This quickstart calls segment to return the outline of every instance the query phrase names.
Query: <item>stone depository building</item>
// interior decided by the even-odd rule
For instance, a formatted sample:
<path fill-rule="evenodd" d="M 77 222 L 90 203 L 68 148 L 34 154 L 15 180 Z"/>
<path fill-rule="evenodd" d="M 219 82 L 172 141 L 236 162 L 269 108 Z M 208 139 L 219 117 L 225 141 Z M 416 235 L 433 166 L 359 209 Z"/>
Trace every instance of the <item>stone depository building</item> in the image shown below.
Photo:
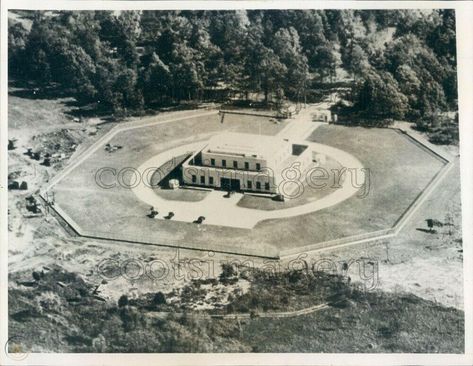
<path fill-rule="evenodd" d="M 272 136 L 230 132 L 214 136 L 202 150 L 195 153 L 185 160 L 182 166 L 182 180 L 185 185 L 199 186 L 230 191 L 246 191 L 272 194 L 281 193 L 278 189 L 282 180 L 286 179 L 284 170 L 291 167 L 295 162 L 299 163 L 298 167 L 302 172 L 312 161 L 312 155 L 306 145 L 294 144 L 284 139 Z"/>

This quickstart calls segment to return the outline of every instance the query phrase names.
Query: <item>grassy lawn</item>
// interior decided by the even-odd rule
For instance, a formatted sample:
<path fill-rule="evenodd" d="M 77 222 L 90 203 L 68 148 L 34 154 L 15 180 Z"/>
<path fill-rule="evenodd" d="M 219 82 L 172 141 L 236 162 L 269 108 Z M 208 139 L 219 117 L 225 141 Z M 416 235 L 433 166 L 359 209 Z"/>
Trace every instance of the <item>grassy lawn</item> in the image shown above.
<path fill-rule="evenodd" d="M 387 129 L 369 129 L 327 125 L 316 129 L 309 140 L 343 149 L 360 160 L 364 167 L 370 169 L 371 184 L 369 194 L 362 198 L 355 196 L 339 204 L 312 214 L 281 220 L 273 220 L 261 223 L 256 227 L 264 237 L 284 247 L 287 242 L 294 246 L 304 243 L 312 243 L 379 230 L 392 226 L 412 202 L 422 191 L 441 168 L 443 163 L 396 131 Z"/>
<path fill-rule="evenodd" d="M 146 216 L 149 212 L 149 206 L 138 200 L 132 191 L 118 184 L 110 189 L 105 189 L 96 184 L 95 175 L 98 170 L 105 167 L 115 169 L 117 174 L 123 169 L 129 167 L 137 168 L 147 159 L 169 148 L 208 138 L 208 133 L 217 133 L 226 131 L 253 132 L 261 123 L 266 134 L 277 134 L 287 123 L 276 124 L 265 117 L 226 115 L 223 125 L 218 115 L 191 118 L 168 124 L 150 126 L 118 133 L 109 142 L 114 145 L 120 145 L 124 148 L 111 153 L 100 148 L 67 175 L 54 188 L 56 201 L 67 214 L 89 234 L 107 237 L 112 233 L 114 237 L 128 240 L 197 247 L 201 246 L 201 240 L 211 243 L 214 248 L 228 249 L 227 243 L 219 243 L 225 230 L 219 227 L 206 228 L 200 231 L 194 224 L 173 221 L 151 220 Z M 233 233 L 238 233 L 243 239 L 248 230 L 234 229 Z M 268 242 L 266 246 L 269 252 L 275 253 Z M 246 247 L 251 251 L 252 243 L 247 243 Z M 265 250 L 264 243 L 258 250 Z M 111 179 L 107 184 L 117 182 Z M 125 175 L 125 182 L 130 178 Z"/>
<path fill-rule="evenodd" d="M 353 128 L 341 126 L 322 126 L 315 131 L 310 140 L 343 149 L 359 159 L 371 172 L 371 190 L 365 198 L 355 196 L 334 206 L 314 213 L 286 219 L 269 220 L 261 222 L 252 230 L 204 225 L 200 229 L 193 224 L 174 221 L 152 220 L 146 217 L 149 206 L 139 201 L 131 191 L 118 185 L 110 190 L 101 188 L 95 184 L 95 172 L 102 167 L 116 168 L 117 172 L 126 167 L 138 167 L 148 158 L 166 149 L 207 138 L 206 133 L 227 131 L 254 132 L 255 124 L 261 121 L 264 132 L 274 134 L 282 127 L 262 117 L 228 115 L 222 125 L 218 115 L 185 119 L 179 122 L 136 129 L 120 133 L 112 139 L 111 144 L 123 145 L 122 149 L 111 154 L 100 148 L 69 174 L 55 187 L 56 201 L 73 219 L 89 232 L 117 238 L 201 248 L 242 252 L 250 254 L 271 255 L 277 251 L 391 227 L 413 201 L 428 184 L 442 166 L 441 162 L 397 132 L 389 129 L 379 129 Z"/>
<path fill-rule="evenodd" d="M 284 202 L 274 200 L 269 197 L 252 195 L 247 194 L 238 202 L 238 206 L 263 210 L 275 210 L 293 207 L 305 204 L 319 199 L 327 195 L 332 193 L 337 189 L 333 187 L 334 177 L 334 172 L 330 169 L 340 169 L 343 167 L 337 161 L 331 158 L 327 157 L 326 162 L 322 167 L 329 173 L 329 177 L 323 180 L 314 178 L 312 180 L 312 186 L 309 186 L 305 180 L 303 183 L 303 190 L 301 194 L 293 199 L 289 198 Z M 316 188 L 316 185 L 322 184 L 324 183 L 328 184 L 322 188 Z M 306 170 L 308 171 L 313 167 L 310 167 Z M 341 178 L 340 183 L 344 182 Z"/>
<path fill-rule="evenodd" d="M 209 193 L 209 191 L 200 190 L 196 189 L 183 189 L 181 188 L 173 190 L 171 189 L 166 189 L 158 188 L 153 191 L 161 197 L 167 200 L 175 200 L 180 201 L 195 202 L 203 200 Z"/>
<path fill-rule="evenodd" d="M 157 170 L 153 174 L 150 180 L 151 185 L 155 194 L 167 200 L 172 200 L 192 202 L 197 202 L 203 200 L 210 192 L 202 189 L 183 188 L 173 189 L 169 189 L 169 181 L 175 179 L 181 182 L 181 165 L 189 156 L 189 154 L 184 154 L 173 159 L 165 163 Z"/>

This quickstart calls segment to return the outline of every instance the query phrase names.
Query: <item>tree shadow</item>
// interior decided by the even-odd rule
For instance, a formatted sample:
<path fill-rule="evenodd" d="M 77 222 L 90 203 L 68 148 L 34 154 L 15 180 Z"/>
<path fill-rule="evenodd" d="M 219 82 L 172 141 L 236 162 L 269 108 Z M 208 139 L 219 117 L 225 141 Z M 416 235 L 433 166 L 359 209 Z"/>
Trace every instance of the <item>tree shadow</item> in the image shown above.
<path fill-rule="evenodd" d="M 19 322 L 23 322 L 28 320 L 32 318 L 38 317 L 38 314 L 32 309 L 28 309 L 30 310 L 23 310 L 11 315 L 11 318 L 16 321 Z"/>
<path fill-rule="evenodd" d="M 130 109 L 120 112 L 115 112 L 110 105 L 99 100 L 95 101 L 83 100 L 74 96 L 74 91 L 58 83 L 53 83 L 43 84 L 21 79 L 9 80 L 9 95 L 25 99 L 36 100 L 54 100 L 60 99 L 68 110 L 64 111 L 66 115 L 72 118 L 99 118 L 106 122 L 114 122 L 119 121 L 127 117 L 134 117 L 151 116 L 166 112 L 171 112 L 197 109 L 202 105 L 201 101 L 194 100 L 188 101 L 180 101 L 170 100 L 163 103 L 154 102 L 146 103 L 146 109 Z"/>
<path fill-rule="evenodd" d="M 87 103 L 78 101 L 75 99 L 71 99 L 65 102 L 65 104 L 70 109 L 64 113 L 73 118 L 99 118 L 106 122 L 114 122 L 120 119 L 125 116 L 115 116 L 111 108 L 102 104 L 98 102 L 92 103 Z"/>
<path fill-rule="evenodd" d="M 432 230 L 421 228 L 416 228 L 417 231 L 426 232 L 424 233 L 434 234 L 438 232 L 436 230 Z"/>
<path fill-rule="evenodd" d="M 9 90 L 8 95 L 14 96 L 25 99 L 40 100 L 67 99 L 73 99 L 71 96 L 71 91 L 57 83 L 52 83 L 45 85 L 22 80 L 10 80 L 9 83 Z"/>

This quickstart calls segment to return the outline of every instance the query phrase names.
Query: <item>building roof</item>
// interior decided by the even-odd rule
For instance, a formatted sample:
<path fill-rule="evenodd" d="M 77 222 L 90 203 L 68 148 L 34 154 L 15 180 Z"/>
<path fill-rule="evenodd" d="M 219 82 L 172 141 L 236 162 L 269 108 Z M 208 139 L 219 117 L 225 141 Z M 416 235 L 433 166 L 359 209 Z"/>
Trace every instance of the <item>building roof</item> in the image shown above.
<path fill-rule="evenodd" d="M 282 139 L 273 136 L 242 133 L 230 132 L 214 136 L 210 139 L 209 143 L 205 149 L 205 152 L 212 153 L 249 157 L 269 160 L 288 143 Z"/>

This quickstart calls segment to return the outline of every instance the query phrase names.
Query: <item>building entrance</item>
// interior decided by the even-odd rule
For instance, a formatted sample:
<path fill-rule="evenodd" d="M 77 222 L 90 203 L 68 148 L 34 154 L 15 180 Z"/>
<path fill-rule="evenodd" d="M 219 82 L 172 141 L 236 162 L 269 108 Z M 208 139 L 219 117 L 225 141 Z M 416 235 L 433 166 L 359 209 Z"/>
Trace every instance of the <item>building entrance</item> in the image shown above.
<path fill-rule="evenodd" d="M 236 179 L 225 178 L 221 178 L 221 180 L 220 185 L 222 190 L 229 191 L 240 191 L 241 187 L 240 186 L 240 180 Z"/>

